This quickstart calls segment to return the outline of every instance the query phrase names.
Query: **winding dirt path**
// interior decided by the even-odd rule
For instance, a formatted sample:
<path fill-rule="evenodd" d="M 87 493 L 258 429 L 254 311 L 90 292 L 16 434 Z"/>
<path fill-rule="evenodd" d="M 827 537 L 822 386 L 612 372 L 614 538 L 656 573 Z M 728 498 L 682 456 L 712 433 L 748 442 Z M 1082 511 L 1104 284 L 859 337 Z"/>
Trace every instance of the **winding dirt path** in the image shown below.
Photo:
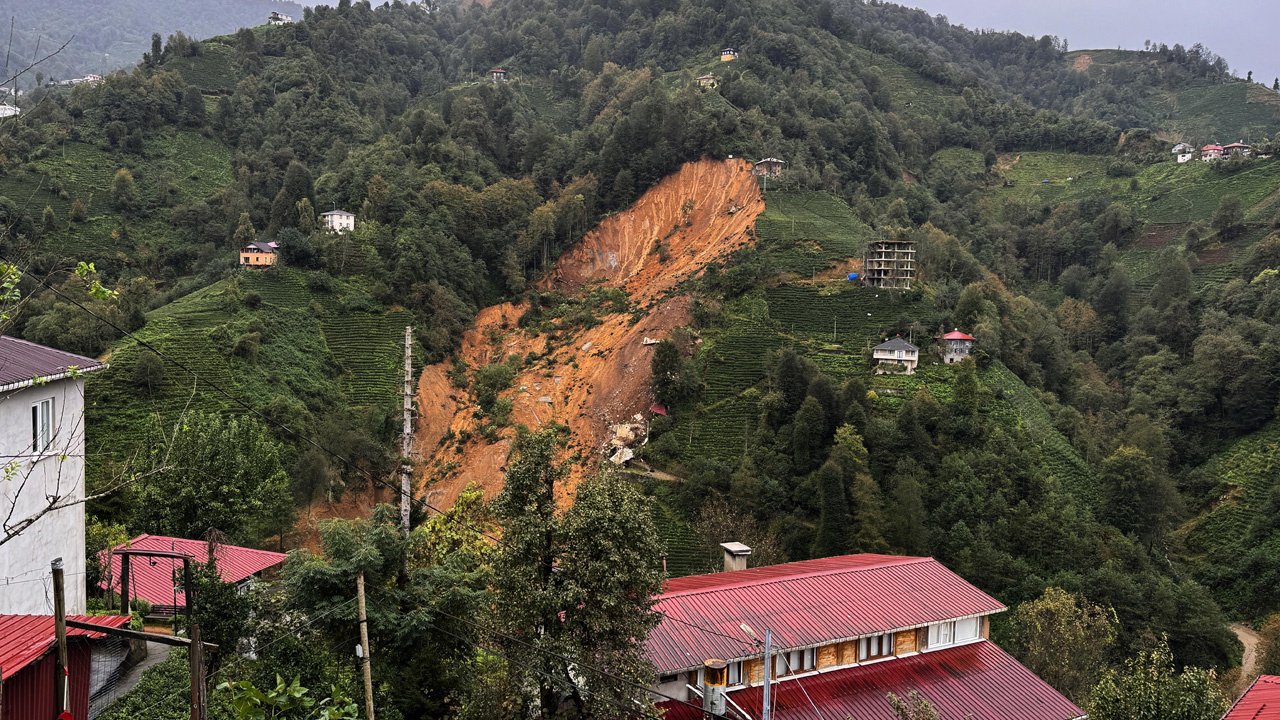
<path fill-rule="evenodd" d="M 1260 641 L 1260 635 L 1250 627 L 1240 623 L 1233 623 L 1228 627 L 1233 631 L 1244 646 L 1244 652 L 1242 662 L 1242 683 L 1248 682 L 1256 671 L 1257 655 L 1257 647 Z"/>

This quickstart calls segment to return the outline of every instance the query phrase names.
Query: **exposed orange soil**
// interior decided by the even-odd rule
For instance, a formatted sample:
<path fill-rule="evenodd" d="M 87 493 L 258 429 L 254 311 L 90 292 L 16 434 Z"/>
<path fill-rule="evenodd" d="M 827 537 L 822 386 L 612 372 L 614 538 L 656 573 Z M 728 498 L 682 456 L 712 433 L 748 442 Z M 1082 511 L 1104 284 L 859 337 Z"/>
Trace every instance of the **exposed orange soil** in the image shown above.
<path fill-rule="evenodd" d="M 1075 58 L 1073 66 L 1075 71 L 1082 72 L 1087 71 L 1094 61 L 1091 56 L 1087 54 L 1082 54 Z"/>
<path fill-rule="evenodd" d="M 573 445 L 566 454 L 580 449 L 583 458 L 558 494 L 562 502 L 571 498 L 578 482 L 601 456 L 609 426 L 646 410 L 651 403 L 649 383 L 653 346 L 643 344 L 643 338 L 662 338 L 672 329 L 689 324 L 688 298 L 670 294 L 678 285 L 750 241 L 747 233 L 765 207 L 747 162 L 705 160 L 688 164 L 650 190 L 630 209 L 609 218 L 563 255 L 541 287 L 581 295 L 598 285 L 623 288 L 643 315 L 634 325 L 630 314 L 611 314 L 595 327 L 537 335 L 519 329 L 516 322 L 527 306 L 507 303 L 482 310 L 460 344 L 458 354 L 473 369 L 515 354 L 551 355 L 523 368 L 510 389 L 499 394 L 513 401 L 512 424 L 522 423 L 535 430 L 553 421 L 571 429 Z M 449 508 L 469 483 L 476 483 L 490 498 L 500 490 L 514 431 L 506 427 L 494 443 L 475 433 L 460 449 L 453 438 L 479 427 L 474 396 L 451 385 L 448 363 L 425 367 L 418 385 L 419 418 L 417 428 L 422 466 L 419 488 L 435 508 Z M 683 208 L 692 199 L 687 218 Z"/>
<path fill-rule="evenodd" d="M 313 501 L 305 511 L 300 510 L 293 531 L 286 535 L 284 545 L 286 549 L 304 548 L 318 552 L 320 543 L 319 526 L 321 521 L 333 519 L 355 519 L 368 518 L 372 513 L 373 508 L 380 503 L 394 503 L 398 501 L 394 492 L 383 487 L 348 489 L 337 502 L 330 502 L 323 497 Z M 264 545 L 266 549 L 277 550 L 277 538 L 268 538 Z"/>

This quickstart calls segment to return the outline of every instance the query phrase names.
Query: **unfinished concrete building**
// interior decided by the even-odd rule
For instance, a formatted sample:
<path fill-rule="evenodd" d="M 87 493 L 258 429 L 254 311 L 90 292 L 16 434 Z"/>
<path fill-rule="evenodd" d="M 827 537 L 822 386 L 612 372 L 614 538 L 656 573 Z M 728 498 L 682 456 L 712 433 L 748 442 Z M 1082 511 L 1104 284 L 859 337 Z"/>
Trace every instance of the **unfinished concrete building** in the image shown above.
<path fill-rule="evenodd" d="M 864 264 L 864 278 L 867 284 L 874 287 L 894 289 L 910 289 L 915 277 L 915 242 L 906 240 L 879 239 L 868 244 L 866 260 Z"/>

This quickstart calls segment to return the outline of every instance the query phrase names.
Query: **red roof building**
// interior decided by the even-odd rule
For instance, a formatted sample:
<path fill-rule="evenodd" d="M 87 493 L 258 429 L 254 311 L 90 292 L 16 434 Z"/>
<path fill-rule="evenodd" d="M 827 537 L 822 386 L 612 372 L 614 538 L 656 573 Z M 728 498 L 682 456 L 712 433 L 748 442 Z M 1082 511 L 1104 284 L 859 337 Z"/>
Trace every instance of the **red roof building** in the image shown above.
<path fill-rule="evenodd" d="M 0 615 L 0 681 L 3 685 L 3 701 L 0 720 L 25 720 L 54 717 L 54 683 L 56 635 L 53 616 L 29 615 Z M 106 637 L 101 633 L 68 628 L 68 672 L 70 700 L 69 709 L 74 718 L 87 718 L 89 710 L 92 660 L 93 651 L 89 641 Z M 113 615 L 97 617 L 73 616 L 68 619 L 110 627 L 121 627 L 129 622 L 130 617 Z"/>
<path fill-rule="evenodd" d="M 976 338 L 955 329 L 951 332 L 947 333 L 940 338 L 940 349 L 945 363 L 950 364 L 961 361 L 965 357 L 970 356 Z"/>
<path fill-rule="evenodd" d="M 654 608 L 665 616 L 646 641 L 646 655 L 661 674 L 656 693 L 697 704 L 701 699 L 686 686 L 699 686 L 704 661 L 715 659 L 728 663 L 728 699 L 751 718 L 759 718 L 767 665 L 771 666 L 775 720 L 817 720 L 822 717 L 895 718 L 886 696 L 889 691 L 904 696 L 914 689 L 948 717 L 974 716 L 990 720 L 1074 720 L 1084 713 L 988 640 L 987 616 L 1006 610 L 1005 606 L 960 578 L 934 559 L 861 554 L 670 580 Z M 669 700 L 660 704 L 671 718 L 694 718 L 698 712 Z M 771 632 L 775 656 L 766 664 L 762 642 L 766 628 Z"/>
<path fill-rule="evenodd" d="M 1257 678 L 1224 716 L 1222 720 L 1280 720 L 1280 676 L 1261 675 Z"/>
<path fill-rule="evenodd" d="M 8 391 L 37 384 L 50 382 L 68 377 L 76 373 L 86 373 L 104 369 L 106 365 L 96 360 L 4 335 L 0 340 L 0 391 Z"/>
<path fill-rule="evenodd" d="M 173 613 L 186 607 L 185 594 L 181 586 L 182 561 L 174 558 L 156 558 L 153 564 L 145 559 L 135 557 L 130 564 L 129 598 L 141 598 L 150 602 L 157 613 Z M 216 564 L 223 581 L 233 583 L 242 583 L 260 575 L 263 571 L 281 565 L 286 558 L 286 554 L 227 545 L 218 545 L 215 555 Z M 208 542 L 144 534 L 117 548 L 181 553 L 191 556 L 196 563 L 205 564 L 208 559 Z M 114 554 L 111 558 L 110 586 L 105 579 L 99 586 L 119 592 L 122 560 Z"/>

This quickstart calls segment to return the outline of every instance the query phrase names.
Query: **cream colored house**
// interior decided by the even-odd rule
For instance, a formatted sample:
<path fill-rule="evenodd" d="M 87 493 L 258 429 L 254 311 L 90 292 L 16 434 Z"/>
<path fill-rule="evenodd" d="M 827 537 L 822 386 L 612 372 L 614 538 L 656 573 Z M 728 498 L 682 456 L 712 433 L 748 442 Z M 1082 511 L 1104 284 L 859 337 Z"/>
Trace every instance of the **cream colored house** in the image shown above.
<path fill-rule="evenodd" d="M 919 349 L 899 336 L 873 348 L 873 358 L 877 363 L 877 373 L 895 370 L 885 367 L 889 365 L 902 365 L 905 369 L 904 374 L 913 374 L 919 360 Z"/>

